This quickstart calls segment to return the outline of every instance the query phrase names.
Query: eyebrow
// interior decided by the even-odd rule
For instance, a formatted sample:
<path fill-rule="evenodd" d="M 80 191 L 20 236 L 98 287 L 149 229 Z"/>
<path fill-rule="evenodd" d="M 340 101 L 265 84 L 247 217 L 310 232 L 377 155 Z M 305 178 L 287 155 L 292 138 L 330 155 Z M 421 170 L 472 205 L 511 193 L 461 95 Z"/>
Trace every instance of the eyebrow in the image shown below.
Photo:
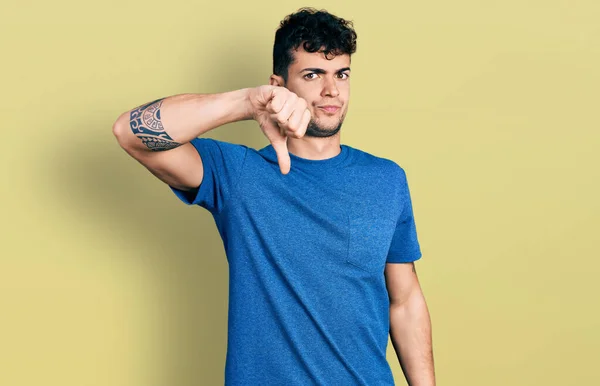
<path fill-rule="evenodd" d="M 313 72 L 319 74 L 325 74 L 328 72 L 323 69 L 319 68 L 305 68 L 298 73 L 300 73 L 308 71 Z M 334 73 L 340 73 L 344 71 L 350 71 L 350 67 L 346 67 L 338 70 Z"/>

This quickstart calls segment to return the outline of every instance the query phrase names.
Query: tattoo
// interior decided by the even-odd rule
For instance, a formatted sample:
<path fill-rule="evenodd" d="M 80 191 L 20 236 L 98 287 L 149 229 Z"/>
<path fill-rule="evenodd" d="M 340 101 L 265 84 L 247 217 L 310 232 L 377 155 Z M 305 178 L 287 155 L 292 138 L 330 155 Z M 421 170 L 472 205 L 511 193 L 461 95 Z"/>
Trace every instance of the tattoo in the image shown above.
<path fill-rule="evenodd" d="M 160 107 L 165 98 L 161 98 L 133 109 L 130 114 L 130 127 L 132 131 L 143 143 L 147 148 L 153 151 L 163 151 L 172 149 L 181 146 L 181 144 L 173 140 L 165 131 L 161 121 L 161 116 Z"/>

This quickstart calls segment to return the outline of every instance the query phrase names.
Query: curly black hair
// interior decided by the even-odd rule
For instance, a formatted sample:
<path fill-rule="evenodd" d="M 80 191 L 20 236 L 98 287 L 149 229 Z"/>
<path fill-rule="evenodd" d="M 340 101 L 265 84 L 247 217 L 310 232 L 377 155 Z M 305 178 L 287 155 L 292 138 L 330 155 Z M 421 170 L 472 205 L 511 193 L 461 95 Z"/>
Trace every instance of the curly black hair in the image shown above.
<path fill-rule="evenodd" d="M 283 18 L 276 32 L 273 50 L 273 73 L 282 77 L 286 83 L 288 79 L 288 67 L 293 61 L 292 50 L 297 50 L 302 43 L 304 50 L 311 53 L 322 50 L 328 60 L 330 55 L 335 56 L 345 54 L 351 55 L 355 53 L 357 35 L 353 28 L 353 21 L 346 20 L 331 14 L 325 10 L 319 10 L 309 7 L 305 7 Z"/>

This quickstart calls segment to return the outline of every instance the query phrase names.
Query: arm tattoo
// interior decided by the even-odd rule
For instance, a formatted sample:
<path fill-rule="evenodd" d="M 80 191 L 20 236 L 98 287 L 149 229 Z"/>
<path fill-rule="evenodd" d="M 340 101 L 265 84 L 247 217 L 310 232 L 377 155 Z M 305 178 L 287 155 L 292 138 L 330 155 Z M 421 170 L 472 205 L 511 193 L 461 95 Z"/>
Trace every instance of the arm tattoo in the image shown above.
<path fill-rule="evenodd" d="M 165 97 L 138 107 L 132 110 L 130 114 L 130 127 L 132 131 L 144 144 L 147 148 L 153 151 L 163 151 L 172 149 L 181 146 L 181 144 L 173 140 L 165 131 L 161 121 L 161 115 L 160 108 Z"/>

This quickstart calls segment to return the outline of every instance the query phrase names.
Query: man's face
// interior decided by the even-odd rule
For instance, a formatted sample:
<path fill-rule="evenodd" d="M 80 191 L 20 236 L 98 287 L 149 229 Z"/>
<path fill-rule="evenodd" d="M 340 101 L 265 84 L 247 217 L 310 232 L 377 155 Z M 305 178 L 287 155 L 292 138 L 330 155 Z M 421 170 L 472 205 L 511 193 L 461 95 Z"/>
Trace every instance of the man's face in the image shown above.
<path fill-rule="evenodd" d="M 312 117 L 306 131 L 305 135 L 315 137 L 329 137 L 334 135 L 340 130 L 348 108 L 350 92 L 350 56 L 346 54 L 342 55 L 327 59 L 322 52 L 308 53 L 300 46 L 297 51 L 293 51 L 294 61 L 288 68 L 288 79 L 285 87 L 307 101 Z"/>

